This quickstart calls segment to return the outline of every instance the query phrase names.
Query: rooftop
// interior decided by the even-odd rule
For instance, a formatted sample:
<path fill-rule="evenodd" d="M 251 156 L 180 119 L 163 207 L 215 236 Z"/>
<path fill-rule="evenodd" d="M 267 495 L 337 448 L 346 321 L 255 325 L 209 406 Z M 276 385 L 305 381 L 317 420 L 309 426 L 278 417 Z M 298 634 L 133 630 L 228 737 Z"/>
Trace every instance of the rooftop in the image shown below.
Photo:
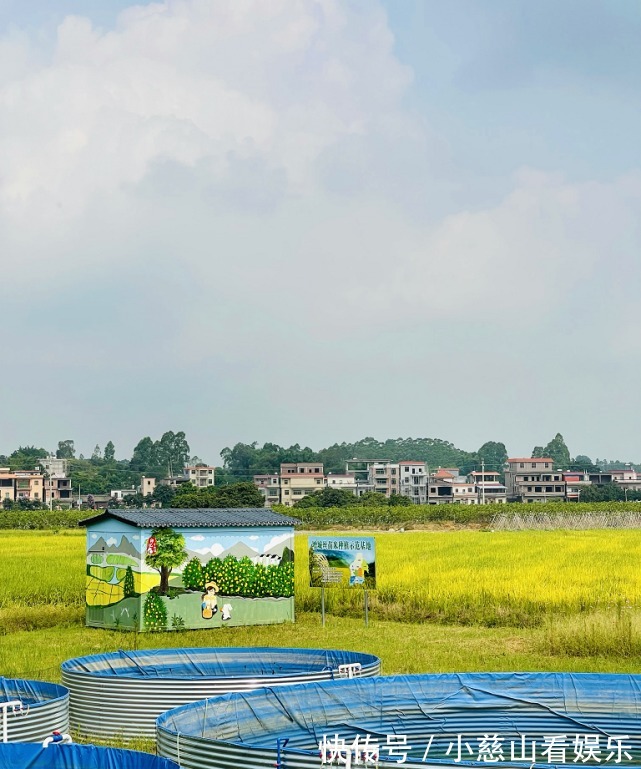
<path fill-rule="evenodd" d="M 105 510 L 99 514 L 83 520 L 79 525 L 86 526 L 108 519 L 114 519 L 141 528 L 208 528 L 274 526 L 292 526 L 299 523 L 298 519 L 276 513 L 268 508 L 196 508 L 192 509 L 164 508 L 147 508 L 149 509 Z"/>
<path fill-rule="evenodd" d="M 508 458 L 507 462 L 543 462 L 552 463 L 555 461 L 551 458 L 547 457 L 529 457 L 525 458 Z"/>

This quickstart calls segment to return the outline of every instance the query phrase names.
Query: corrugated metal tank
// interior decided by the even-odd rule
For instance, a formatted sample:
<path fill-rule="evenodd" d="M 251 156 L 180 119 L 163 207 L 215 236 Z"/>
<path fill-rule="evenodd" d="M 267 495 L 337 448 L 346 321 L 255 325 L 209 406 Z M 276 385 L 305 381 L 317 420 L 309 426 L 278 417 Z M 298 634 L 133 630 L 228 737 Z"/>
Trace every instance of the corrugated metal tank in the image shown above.
<path fill-rule="evenodd" d="M 4 703 L 19 702 L 21 706 L 6 708 L 6 725 L 4 721 L 4 708 L 0 707 L 0 740 L 3 741 L 6 728 L 6 742 L 41 742 L 54 731 L 67 732 L 69 727 L 69 691 L 63 686 L 46 682 L 17 679 L 0 678 L 0 706 Z"/>
<path fill-rule="evenodd" d="M 391 766 L 400 763 L 422 767 L 487 766 L 488 762 L 522 767 L 588 765 L 576 751 L 598 742 L 602 751 L 599 766 L 609 763 L 641 768 L 641 676 L 608 674 L 484 673 L 384 677 L 307 684 L 286 690 L 264 688 L 255 692 L 230 694 L 183 706 L 160 716 L 157 722 L 157 747 L 159 754 L 177 760 L 184 769 L 303 769 L 327 765 L 332 745 L 347 749 L 377 751 L 376 760 L 358 762 L 352 751 L 351 765 Z M 543 752 L 553 739 L 567 743 L 567 755 Z M 620 736 L 628 749 L 617 762 L 617 748 L 612 739 Z M 535 760 L 527 754 L 532 741 L 535 745 Z M 322 757 L 323 739 L 328 752 Z"/>
<path fill-rule="evenodd" d="M 242 648 L 159 649 L 96 655 L 69 660 L 62 665 L 62 680 L 71 692 L 70 718 L 71 728 L 89 736 L 112 737 L 155 736 L 155 719 L 162 713 L 183 704 L 230 692 L 246 691 L 269 685 L 289 685 L 357 676 L 366 677 L 380 675 L 380 659 L 372 655 L 349 651 L 285 648 Z"/>
<path fill-rule="evenodd" d="M 167 759 L 149 754 L 135 751 L 75 744 L 54 744 L 44 747 L 38 744 L 24 744 L 0 744 L 0 769 L 179 769 L 178 765 Z"/>

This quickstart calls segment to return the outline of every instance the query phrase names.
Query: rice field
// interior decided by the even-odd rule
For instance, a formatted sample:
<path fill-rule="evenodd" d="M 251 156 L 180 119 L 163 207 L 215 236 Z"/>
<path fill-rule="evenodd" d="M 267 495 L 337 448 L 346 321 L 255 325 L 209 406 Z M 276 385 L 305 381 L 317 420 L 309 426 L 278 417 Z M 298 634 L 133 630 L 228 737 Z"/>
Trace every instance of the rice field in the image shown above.
<path fill-rule="evenodd" d="M 641 606 L 641 530 L 492 532 L 466 530 L 443 532 L 377 532 L 377 590 L 369 593 L 370 606 L 375 617 L 407 622 L 440 622 L 453 624 L 520 627 L 540 625 L 549 616 L 568 616 L 623 606 L 631 608 Z M 18 609 L 28 612 L 34 608 L 39 615 L 84 607 L 84 532 L 4 531 L 0 539 L 0 633 L 6 612 Z M 317 611 L 321 590 L 308 587 L 307 536 L 296 535 L 296 603 L 298 611 Z M 361 592 L 326 590 L 328 610 L 337 615 L 360 616 L 363 598 Z"/>
<path fill-rule="evenodd" d="M 0 535 L 0 674 L 57 680 L 59 664 L 68 657 L 122 648 L 192 645 L 243 645 L 337 647 L 365 651 L 381 655 L 386 673 L 468 670 L 568 670 L 637 671 L 641 652 L 641 530 L 499 532 L 466 530 L 445 531 L 375 532 L 377 547 L 377 590 L 370 592 L 370 626 L 363 626 L 363 593 L 327 590 L 328 625 L 320 627 L 320 590 L 308 588 L 307 535 L 296 535 L 296 624 L 143 635 L 84 628 L 85 538 L 83 531 L 4 531 Z"/>

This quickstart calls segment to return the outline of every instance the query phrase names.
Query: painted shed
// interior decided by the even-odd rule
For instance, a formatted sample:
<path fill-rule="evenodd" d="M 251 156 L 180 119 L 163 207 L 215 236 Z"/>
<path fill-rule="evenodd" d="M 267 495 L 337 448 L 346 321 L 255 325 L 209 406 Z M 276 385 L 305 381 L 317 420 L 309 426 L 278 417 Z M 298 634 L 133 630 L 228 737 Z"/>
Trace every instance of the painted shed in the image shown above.
<path fill-rule="evenodd" d="M 294 622 L 294 526 L 297 520 L 266 508 L 168 509 L 109 509 L 81 522 L 87 529 L 86 590 L 86 625 L 94 627 L 127 629 L 137 631 L 159 631 L 289 622 Z"/>

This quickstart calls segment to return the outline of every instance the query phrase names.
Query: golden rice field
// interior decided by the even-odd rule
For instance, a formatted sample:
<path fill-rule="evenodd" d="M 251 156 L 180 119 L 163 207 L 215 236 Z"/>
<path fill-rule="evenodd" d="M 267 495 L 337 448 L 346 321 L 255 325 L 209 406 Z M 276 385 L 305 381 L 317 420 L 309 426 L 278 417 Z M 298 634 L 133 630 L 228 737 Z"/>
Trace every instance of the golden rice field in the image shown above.
<path fill-rule="evenodd" d="M 296 535 L 296 624 L 142 636 L 84 628 L 85 538 L 83 531 L 4 531 L 0 537 L 0 675 L 26 674 L 55 680 L 60 662 L 71 656 L 119 648 L 185 645 L 291 645 L 353 648 L 380 654 L 386 673 L 443 670 L 567 669 L 580 670 L 636 670 L 641 647 L 641 530 L 500 532 L 466 530 L 377 532 L 377 591 L 370 591 L 370 628 L 363 627 L 363 593 L 327 590 L 328 623 L 324 629 L 319 625 L 320 590 L 308 588 L 307 535 Z"/>
<path fill-rule="evenodd" d="M 490 532 L 466 530 L 435 532 L 377 532 L 377 591 L 370 591 L 370 605 L 376 616 L 403 621 L 439 621 L 447 623 L 520 626 L 540 623 L 547 615 L 568 615 L 621 606 L 641 606 L 641 530 L 580 531 Z M 3 531 L 0 537 L 0 611 L 13 607 L 59 606 L 80 607 L 84 605 L 85 567 L 85 532 Z M 298 611 L 318 609 L 320 590 L 308 588 L 307 536 L 296 535 L 296 594 Z M 363 595 L 345 590 L 326 591 L 328 605 L 334 614 L 357 614 Z"/>

